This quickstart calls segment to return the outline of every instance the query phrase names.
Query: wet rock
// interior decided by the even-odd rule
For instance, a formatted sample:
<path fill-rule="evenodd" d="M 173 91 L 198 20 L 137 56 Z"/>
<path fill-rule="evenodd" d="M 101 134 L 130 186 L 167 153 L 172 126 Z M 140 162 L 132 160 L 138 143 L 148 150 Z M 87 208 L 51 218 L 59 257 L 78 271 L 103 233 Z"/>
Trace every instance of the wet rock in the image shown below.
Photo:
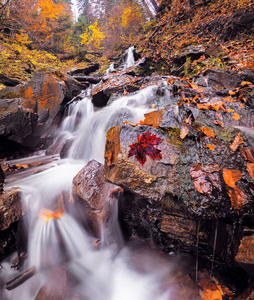
<path fill-rule="evenodd" d="M 69 274 L 68 274 L 66 270 L 60 267 L 54 267 L 50 272 L 48 279 L 46 283 L 39 291 L 36 297 L 35 296 L 35 300 L 58 300 L 62 299 L 75 300 L 85 300 L 82 296 L 82 299 L 77 293 L 72 290 L 72 285 L 74 285 L 78 283 L 79 282 L 75 282 L 75 278 Z"/>
<path fill-rule="evenodd" d="M 101 78 L 99 77 L 92 76 L 88 76 L 74 75 L 73 78 L 82 83 L 86 83 L 95 84 L 99 83 L 101 80 Z"/>
<path fill-rule="evenodd" d="M 94 72 L 98 70 L 100 66 L 98 63 L 92 63 L 94 64 L 90 64 L 88 67 L 81 69 L 75 69 L 69 72 L 69 73 L 71 76 L 78 75 L 85 75 L 87 76 Z"/>
<path fill-rule="evenodd" d="M 44 124 L 44 130 L 52 126 L 53 125 L 57 126 L 61 120 L 64 110 L 64 105 L 74 97 L 80 93 L 82 86 L 70 76 L 60 72 L 53 69 L 50 69 L 46 71 L 35 72 L 33 76 L 27 84 L 26 84 L 21 92 L 22 104 L 25 108 L 29 108 L 34 110 L 38 115 L 39 119 L 39 123 Z"/>
<path fill-rule="evenodd" d="M 2 74 L 0 74 L 0 82 L 5 85 L 8 86 L 16 86 L 20 84 L 22 83 L 18 80 L 17 79 L 13 79 L 9 78 Z"/>
<path fill-rule="evenodd" d="M 0 195 L 3 190 L 3 186 L 5 178 L 4 172 L 3 171 L 1 165 L 0 166 Z"/>
<path fill-rule="evenodd" d="M 235 258 L 236 262 L 249 273 L 252 278 L 253 280 L 254 278 L 254 273 L 253 269 L 254 263 L 254 231 L 247 228 L 245 228 L 244 235 L 239 246 L 237 254 Z"/>
<path fill-rule="evenodd" d="M 28 212 L 27 211 L 26 209 L 23 205 L 21 199 L 21 192 L 20 190 L 16 188 L 12 188 L 12 189 L 6 191 L 2 194 L 0 196 L 0 218 L 1 230 L 7 229 L 10 225 L 11 224 L 17 221 Z"/>
<path fill-rule="evenodd" d="M 175 54 L 174 59 L 175 63 L 180 64 L 178 63 L 183 63 L 186 61 L 186 57 L 191 57 L 193 61 L 199 58 L 205 53 L 206 49 L 204 46 L 205 45 L 190 45 L 182 49 L 177 53 Z"/>
<path fill-rule="evenodd" d="M 0 102 L 0 149 L 1 157 L 11 157 L 13 153 L 24 153 L 28 152 L 27 148 L 32 150 L 35 146 L 35 141 L 34 136 L 37 124 L 37 115 L 32 109 L 26 108 L 22 105 L 20 99 L 14 100 L 2 99 Z"/>
<path fill-rule="evenodd" d="M 13 188 L 6 191 L 0 195 L 0 258 L 18 249 L 19 254 L 26 249 L 26 238 L 24 234 L 24 230 L 20 227 L 22 227 L 21 221 L 23 216 L 27 214 L 27 210 L 24 206 L 21 200 L 21 192 L 18 188 Z"/>
<path fill-rule="evenodd" d="M 139 84 L 140 78 L 127 75 L 119 76 L 120 75 L 112 77 L 107 78 L 105 82 L 102 82 L 93 87 L 92 94 L 92 101 L 94 105 L 98 107 L 102 107 L 106 105 L 110 97 L 114 94 L 120 94 L 124 92 L 126 90 L 127 86 Z"/>
<path fill-rule="evenodd" d="M 74 199 L 78 201 L 83 213 L 87 214 L 88 220 L 88 226 L 90 230 L 95 236 L 100 237 L 100 230 L 102 225 L 106 223 L 108 219 L 111 212 L 110 201 L 113 196 L 113 190 L 117 187 L 105 181 L 104 176 L 104 170 L 103 165 L 96 161 L 92 160 L 74 177 L 73 182 L 73 193 Z"/>

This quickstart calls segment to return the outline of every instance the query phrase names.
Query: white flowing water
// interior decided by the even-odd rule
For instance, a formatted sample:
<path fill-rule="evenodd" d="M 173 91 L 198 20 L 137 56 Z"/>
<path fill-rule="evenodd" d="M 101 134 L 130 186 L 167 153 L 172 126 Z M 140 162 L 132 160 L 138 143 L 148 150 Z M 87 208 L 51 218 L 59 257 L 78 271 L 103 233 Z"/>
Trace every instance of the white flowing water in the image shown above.
<path fill-rule="evenodd" d="M 135 62 L 134 53 L 134 46 L 132 46 L 128 48 L 127 52 L 127 56 L 126 61 L 124 65 L 124 68 L 123 69 L 125 70 L 133 66 Z"/>
<path fill-rule="evenodd" d="M 154 255 L 145 252 L 138 256 L 133 250 L 119 245 L 120 228 L 117 222 L 116 207 L 113 206 L 112 231 L 102 232 L 103 245 L 99 248 L 93 245 L 94 240 L 69 212 L 76 208 L 71 199 L 72 179 L 87 162 L 93 159 L 103 163 L 106 130 L 112 126 L 122 123 L 126 120 L 130 122 L 138 122 L 144 118 L 144 113 L 149 112 L 154 104 L 167 105 L 170 101 L 168 93 L 159 99 L 156 95 L 157 87 L 151 86 L 136 94 L 122 97 L 115 101 L 109 106 L 95 112 L 88 93 L 83 93 L 81 101 L 75 101 L 69 105 L 69 112 L 62 124 L 59 134 L 58 141 L 63 144 L 67 141 L 71 141 L 68 158 L 64 159 L 56 157 L 47 164 L 48 168 L 44 171 L 28 173 L 24 176 L 15 177 L 15 181 L 7 180 L 6 190 L 16 185 L 22 189 L 24 203 L 29 210 L 27 229 L 29 238 L 28 245 L 28 258 L 25 262 L 24 270 L 35 267 L 37 274 L 15 289 L 10 291 L 5 290 L 2 294 L 3 300 L 34 300 L 41 287 L 49 284 L 50 272 L 55 268 L 60 266 L 75 279 L 75 284 L 70 284 L 70 288 L 80 296 L 74 299 L 95 300 L 170 300 L 170 292 L 162 288 L 163 280 L 171 269 L 171 265 L 164 262 L 159 264 L 155 263 Z M 10 262 L 5 261 L 0 272 L 0 282 L 8 282 L 20 273 L 10 269 Z M 63 195 L 69 195 L 70 205 L 63 208 Z M 135 263 L 141 264 L 145 258 L 145 270 L 139 271 Z M 44 153 L 35 159 L 47 161 Z"/>

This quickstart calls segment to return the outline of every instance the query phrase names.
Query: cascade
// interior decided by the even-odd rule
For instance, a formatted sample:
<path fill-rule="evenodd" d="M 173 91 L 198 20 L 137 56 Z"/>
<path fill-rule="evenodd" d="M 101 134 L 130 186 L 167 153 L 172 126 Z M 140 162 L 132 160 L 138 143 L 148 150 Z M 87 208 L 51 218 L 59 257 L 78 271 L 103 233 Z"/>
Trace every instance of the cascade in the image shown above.
<path fill-rule="evenodd" d="M 127 52 L 127 56 L 126 61 L 124 65 L 123 70 L 125 70 L 133 66 L 135 62 L 134 55 L 134 46 L 132 46 L 128 48 Z"/>
<path fill-rule="evenodd" d="M 58 156 L 47 158 L 47 155 L 43 152 L 23 160 L 24 164 L 27 160 L 34 161 L 45 161 L 44 168 L 39 172 L 31 171 L 22 175 L 7 179 L 6 189 L 16 186 L 21 187 L 23 200 L 29 211 L 27 225 L 28 237 L 28 258 L 25 262 L 23 270 L 28 270 L 33 276 L 14 289 L 4 291 L 3 300 L 12 300 L 19 299 L 30 300 L 34 299 L 42 287 L 50 283 L 53 269 L 61 267 L 72 279 L 69 287 L 80 297 L 74 299 L 98 300 L 141 300 L 168 300 L 170 294 L 168 290 L 162 287 L 164 278 L 169 274 L 172 264 L 168 262 L 157 263 L 150 259 L 155 256 L 147 249 L 138 256 L 133 249 L 123 245 L 121 232 L 117 218 L 117 200 L 112 205 L 112 217 L 108 227 L 102 230 L 102 246 L 98 248 L 93 247 L 94 238 L 90 236 L 71 212 L 74 208 L 70 201 L 63 204 L 62 198 L 71 198 L 72 180 L 88 161 L 95 159 L 103 164 L 103 159 L 106 130 L 112 126 L 122 123 L 126 120 L 130 122 L 138 122 L 144 118 L 144 113 L 149 112 L 155 100 L 158 107 L 168 105 L 170 99 L 168 94 L 156 100 L 157 87 L 151 85 L 135 94 L 121 97 L 105 108 L 95 111 L 88 92 L 83 93 L 80 101 L 72 101 L 68 108 L 68 115 L 62 123 L 57 140 L 64 144 L 68 139 L 72 141 L 67 158 L 62 159 Z M 0 272 L 0 281 L 8 282 L 20 274 L 19 272 L 10 268 L 11 257 L 2 263 L 4 271 Z M 146 260 L 146 270 L 141 272 L 136 268 L 134 260 Z M 57 285 L 53 279 L 51 283 Z"/>

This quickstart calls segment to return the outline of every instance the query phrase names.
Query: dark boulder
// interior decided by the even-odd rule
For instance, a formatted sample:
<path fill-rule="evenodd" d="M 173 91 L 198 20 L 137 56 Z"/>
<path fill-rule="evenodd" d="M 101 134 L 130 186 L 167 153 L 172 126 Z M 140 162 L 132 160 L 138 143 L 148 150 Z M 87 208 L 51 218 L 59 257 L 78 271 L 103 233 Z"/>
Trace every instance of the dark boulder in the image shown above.
<path fill-rule="evenodd" d="M 74 199 L 78 202 L 80 209 L 88 218 L 88 225 L 89 229 L 96 237 L 100 237 L 101 226 L 106 224 L 108 220 L 111 213 L 111 207 L 110 198 L 112 201 L 113 194 L 113 190 L 117 187 L 112 184 L 105 181 L 104 176 L 104 170 L 103 165 L 96 161 L 92 160 L 74 177 L 73 182 L 73 193 Z"/>
<path fill-rule="evenodd" d="M 5 178 L 4 172 L 3 171 L 1 165 L 0 166 L 0 195 L 3 190 L 3 186 Z"/>
<path fill-rule="evenodd" d="M 100 66 L 98 63 L 92 63 L 94 64 L 90 64 L 88 67 L 81 69 L 75 69 L 69 72 L 69 73 L 71 76 L 78 75 L 85 75 L 87 76 L 96 71 L 99 70 Z"/>
<path fill-rule="evenodd" d="M 138 85 L 141 79 L 141 78 L 128 75 L 121 75 L 121 77 L 118 73 L 118 76 L 111 76 L 105 77 L 103 81 L 94 86 L 92 90 L 92 101 L 95 106 L 100 107 L 106 106 L 107 103 L 110 97 L 115 94 L 122 94 L 128 87 L 130 90 L 130 86 L 137 85 Z"/>
<path fill-rule="evenodd" d="M 21 103 L 20 99 L 15 100 L 1 99 L 0 104 L 0 157 L 11 157 L 17 154 L 25 154 L 34 149 L 35 145 L 34 135 L 36 130 L 38 117 L 36 113 L 31 109 L 25 108 Z"/>

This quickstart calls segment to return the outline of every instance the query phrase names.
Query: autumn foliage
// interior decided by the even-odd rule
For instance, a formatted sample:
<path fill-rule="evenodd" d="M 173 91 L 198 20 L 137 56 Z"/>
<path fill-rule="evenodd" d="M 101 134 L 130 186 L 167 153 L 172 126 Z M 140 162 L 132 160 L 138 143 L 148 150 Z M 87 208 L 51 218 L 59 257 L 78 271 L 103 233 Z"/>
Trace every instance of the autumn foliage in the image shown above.
<path fill-rule="evenodd" d="M 139 134 L 137 138 L 138 142 L 130 145 L 128 146 L 132 149 L 130 150 L 129 151 L 129 157 L 134 156 L 140 163 L 143 167 L 144 164 L 147 160 L 146 155 L 148 155 L 152 160 L 157 159 L 162 159 L 161 150 L 158 149 L 153 146 L 155 146 L 160 144 L 160 143 L 164 140 L 156 136 L 156 134 L 151 135 L 150 131 L 146 132 L 144 132 L 140 137 Z"/>

